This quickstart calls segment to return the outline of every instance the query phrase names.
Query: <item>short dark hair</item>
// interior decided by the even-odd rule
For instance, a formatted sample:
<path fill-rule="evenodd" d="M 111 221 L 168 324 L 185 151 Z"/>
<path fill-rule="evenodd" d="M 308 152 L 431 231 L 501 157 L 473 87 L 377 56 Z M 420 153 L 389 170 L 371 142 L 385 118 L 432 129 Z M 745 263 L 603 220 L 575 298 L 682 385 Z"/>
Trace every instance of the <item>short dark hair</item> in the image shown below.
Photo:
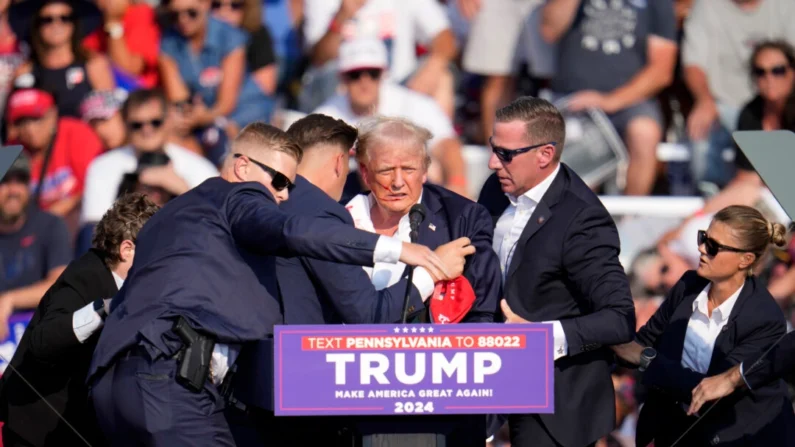
<path fill-rule="evenodd" d="M 527 137 L 532 145 L 555 142 L 555 160 L 559 160 L 563 150 L 565 141 L 565 121 L 559 110 L 553 104 L 543 99 L 530 96 L 525 96 L 516 99 L 504 107 L 497 110 L 496 115 L 496 121 L 502 123 L 521 121 L 525 123 Z"/>
<path fill-rule="evenodd" d="M 131 92 L 124 103 L 121 109 L 122 116 L 126 122 L 127 120 L 131 109 L 138 107 L 151 101 L 158 101 L 160 104 L 165 115 L 167 108 L 167 99 L 164 93 L 161 89 L 155 88 L 153 89 L 141 89 Z"/>
<path fill-rule="evenodd" d="M 291 138 L 283 131 L 271 125 L 261 122 L 252 122 L 244 127 L 235 138 L 232 144 L 234 153 L 234 146 L 241 144 L 252 144 L 260 150 L 274 150 L 286 153 L 294 158 L 300 163 L 303 153 L 302 148 Z"/>
<path fill-rule="evenodd" d="M 358 136 L 357 129 L 349 125 L 342 120 L 333 118 L 329 116 L 321 114 L 310 114 L 294 122 L 287 130 L 287 135 L 301 147 L 303 151 L 311 150 L 311 148 L 319 144 L 328 144 L 339 145 L 347 151 L 352 148 Z"/>
<path fill-rule="evenodd" d="M 135 241 L 139 232 L 146 222 L 159 208 L 142 193 L 129 193 L 117 199 L 112 206 L 103 216 L 95 228 L 92 244 L 94 248 L 98 250 L 108 268 L 112 268 L 122 261 L 120 254 L 121 243 L 125 240 Z"/>

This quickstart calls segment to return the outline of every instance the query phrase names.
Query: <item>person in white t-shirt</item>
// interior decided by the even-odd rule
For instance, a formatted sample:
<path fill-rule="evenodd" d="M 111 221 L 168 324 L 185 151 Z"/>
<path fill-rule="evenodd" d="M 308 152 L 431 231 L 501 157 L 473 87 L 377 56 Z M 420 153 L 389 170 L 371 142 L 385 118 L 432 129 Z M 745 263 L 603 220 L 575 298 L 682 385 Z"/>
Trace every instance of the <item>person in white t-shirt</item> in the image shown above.
<path fill-rule="evenodd" d="M 452 119 L 454 107 L 454 93 L 453 78 L 449 68 L 457 53 L 456 41 L 444 8 L 437 0 L 304 0 L 305 19 L 303 28 L 306 44 L 313 66 L 326 73 L 321 78 L 334 72 L 319 67 L 329 67 L 338 56 L 341 43 L 360 38 L 375 38 L 383 41 L 387 47 L 390 76 L 396 83 L 401 83 L 413 90 L 433 97 L 448 116 Z M 427 52 L 420 61 L 417 55 L 417 44 L 423 45 Z M 323 79 L 324 90 L 334 87 L 335 83 Z M 323 100 L 331 94 L 319 93 Z"/>
<path fill-rule="evenodd" d="M 346 89 L 346 94 L 338 94 L 330 98 L 314 112 L 341 119 L 354 126 L 364 119 L 376 115 L 405 118 L 420 124 L 431 131 L 433 137 L 428 145 L 434 165 L 429 173 L 429 181 L 440 184 L 462 195 L 467 195 L 467 186 L 465 166 L 461 151 L 461 144 L 450 120 L 432 99 L 386 79 L 384 75 L 388 65 L 386 46 L 378 39 L 358 39 L 345 42 L 340 48 L 339 66 L 340 77 Z"/>
<path fill-rule="evenodd" d="M 81 216 L 81 223 L 98 222 L 106 211 L 111 207 L 119 194 L 120 188 L 127 174 L 133 174 L 140 186 L 137 190 L 144 189 L 152 198 L 177 196 L 200 184 L 207 179 L 218 175 L 218 171 L 209 160 L 187 149 L 167 142 L 169 126 L 166 98 L 160 90 L 138 90 L 130 94 L 122 109 L 122 114 L 128 130 L 128 145 L 112 150 L 94 159 L 89 166 L 86 177 Z M 139 167 L 139 162 L 148 159 L 169 160 L 165 164 L 143 168 Z"/>

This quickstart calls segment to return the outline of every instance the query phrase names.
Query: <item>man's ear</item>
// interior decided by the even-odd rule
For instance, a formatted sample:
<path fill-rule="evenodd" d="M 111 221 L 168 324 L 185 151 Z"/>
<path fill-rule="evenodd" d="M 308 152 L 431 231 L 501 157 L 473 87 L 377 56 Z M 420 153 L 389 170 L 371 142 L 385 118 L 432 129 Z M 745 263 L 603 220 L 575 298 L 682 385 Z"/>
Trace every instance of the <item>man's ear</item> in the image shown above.
<path fill-rule="evenodd" d="M 557 153 L 557 148 L 551 144 L 546 144 L 548 145 L 543 146 L 538 149 L 539 157 L 539 161 L 542 168 L 545 168 L 555 161 L 556 151 Z"/>
<path fill-rule="evenodd" d="M 343 153 L 338 153 L 335 157 L 335 165 L 334 163 L 335 170 L 335 174 L 338 178 L 339 177 L 343 176 L 344 172 L 344 165 L 346 162 L 346 158 Z"/>
<path fill-rule="evenodd" d="M 123 240 L 120 246 L 119 252 L 122 262 L 131 261 L 134 256 L 135 244 L 130 240 Z"/>

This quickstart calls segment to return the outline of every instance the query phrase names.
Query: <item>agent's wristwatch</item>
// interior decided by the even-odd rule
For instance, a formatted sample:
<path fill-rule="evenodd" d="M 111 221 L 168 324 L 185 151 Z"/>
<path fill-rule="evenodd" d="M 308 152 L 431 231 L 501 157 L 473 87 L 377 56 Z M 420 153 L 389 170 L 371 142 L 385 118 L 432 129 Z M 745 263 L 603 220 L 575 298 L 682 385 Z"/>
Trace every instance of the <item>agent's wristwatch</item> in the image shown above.
<path fill-rule="evenodd" d="M 639 371 L 643 372 L 647 369 L 651 362 L 656 358 L 657 354 L 656 349 L 649 347 L 645 347 L 642 351 L 640 356 Z"/>
<path fill-rule="evenodd" d="M 121 39 L 124 35 L 124 27 L 122 23 L 118 22 L 111 22 L 106 24 L 104 28 L 108 35 L 113 39 Z"/>
<path fill-rule="evenodd" d="M 103 299 L 98 299 L 94 301 L 93 306 L 94 311 L 99 315 L 102 320 L 104 322 L 108 314 L 106 312 Z"/>

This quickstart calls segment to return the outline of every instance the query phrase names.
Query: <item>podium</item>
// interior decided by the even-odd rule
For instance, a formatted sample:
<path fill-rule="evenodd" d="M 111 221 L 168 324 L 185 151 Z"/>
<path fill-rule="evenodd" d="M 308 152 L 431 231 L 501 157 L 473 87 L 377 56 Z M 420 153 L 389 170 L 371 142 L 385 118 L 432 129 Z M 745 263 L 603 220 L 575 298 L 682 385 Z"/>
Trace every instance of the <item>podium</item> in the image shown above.
<path fill-rule="evenodd" d="M 274 338 L 262 341 L 240 354 L 233 395 L 244 404 L 261 409 L 261 424 L 281 430 L 312 430 L 313 423 L 328 429 L 327 420 L 338 421 L 347 441 L 323 443 L 359 447 L 418 447 L 483 446 L 487 437 L 486 414 L 554 413 L 554 371 L 552 326 L 548 324 L 392 324 L 388 325 L 334 325 L 276 326 Z"/>

